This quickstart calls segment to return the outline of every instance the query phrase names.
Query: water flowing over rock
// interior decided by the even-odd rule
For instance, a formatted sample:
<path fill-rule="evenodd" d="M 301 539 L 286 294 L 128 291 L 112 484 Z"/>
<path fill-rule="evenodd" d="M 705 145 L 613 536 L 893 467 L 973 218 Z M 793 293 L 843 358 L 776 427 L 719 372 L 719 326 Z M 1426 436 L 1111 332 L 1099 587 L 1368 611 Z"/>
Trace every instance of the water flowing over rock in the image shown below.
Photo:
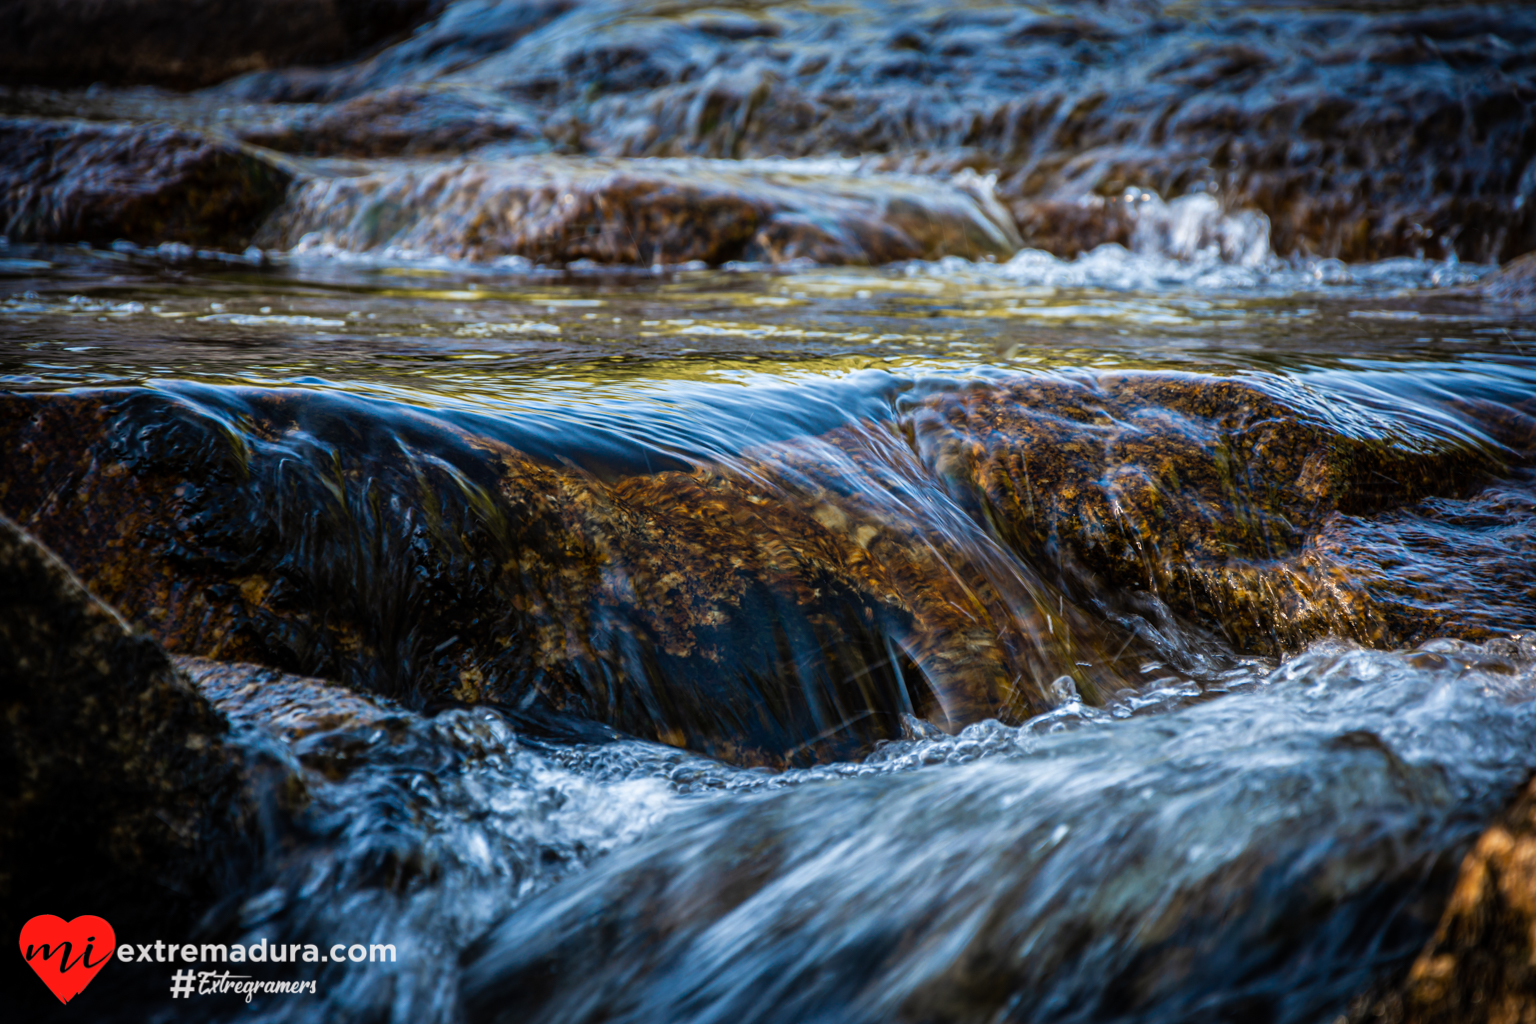
<path fill-rule="evenodd" d="M 1536 435 L 1532 411 L 1493 406 L 1468 410 L 1484 422 L 1466 433 L 1394 438 L 1386 418 L 1372 425 L 1364 408 L 1339 416 L 1304 393 L 1275 396 L 1246 381 L 1126 374 L 1082 383 L 1025 381 L 1006 389 L 978 389 L 935 403 L 916 418 L 919 445 L 963 499 L 979 500 L 987 519 L 1014 548 L 1035 561 L 1055 561 L 1064 577 L 1082 580 L 1081 595 L 1124 586 L 1151 592 L 1183 614 L 1217 628 L 1240 649 L 1281 650 L 1326 635 L 1350 636 L 1374 645 L 1422 641 L 1449 628 L 1477 632 L 1476 620 L 1446 614 L 1465 579 L 1437 588 L 1430 573 L 1401 586 L 1376 563 L 1397 563 L 1413 545 L 1365 540 L 1370 531 L 1393 532 L 1379 513 L 1412 506 L 1421 498 L 1459 499 L 1477 492 L 1509 462 L 1529 463 Z M 1481 585 L 1518 601 L 1530 579 L 1516 555 L 1488 573 Z M 1451 554 L 1450 562 L 1474 570 L 1485 550 L 1463 560 Z M 1497 630 L 1503 626 L 1502 610 L 1484 621 Z M 1510 494 L 1504 498 L 1522 509 L 1530 498 Z M 1449 569 L 1437 546 L 1435 573 Z M 1484 497 L 1492 512 L 1501 499 Z M 1499 535 L 1495 548 L 1513 540 Z"/>
<path fill-rule="evenodd" d="M 986 714 L 1027 714 L 1049 703 L 1037 683 L 1075 672 L 1072 658 L 1098 662 L 1103 684 L 1114 686 L 1114 658 L 1096 650 L 1091 621 L 1059 605 L 1049 589 L 988 562 L 987 551 L 921 536 L 919 524 L 900 520 L 812 483 L 803 504 L 783 496 L 785 469 L 768 462 L 748 472 L 711 468 L 602 480 L 539 463 L 501 443 L 431 420 L 372 420 L 364 407 L 285 394 L 207 395 L 172 403 L 132 392 L 87 399 L 7 402 L 5 438 L 20 458 L 0 486 L 2 502 L 59 545 L 101 591 L 152 626 L 174 650 L 334 677 L 365 690 L 409 697 L 549 703 L 626 729 L 748 760 L 804 759 L 899 733 L 899 714 L 918 710 L 958 724 Z M 808 473 L 849 454 L 828 448 L 805 453 Z M 1074 655 L 1068 624 L 1082 637 Z M 1065 621 L 1045 629 L 1049 611 Z"/>
<path fill-rule="evenodd" d="M 879 154 L 885 167 L 993 172 L 1026 237 L 1066 256 L 1118 238 L 1117 219 L 1092 212 L 1098 197 L 1117 198 L 1128 189 L 1170 197 L 1212 193 L 1229 209 L 1251 208 L 1268 216 L 1277 253 L 1303 252 L 1354 260 L 1418 253 L 1500 261 L 1536 247 L 1536 221 L 1527 203 L 1536 138 L 1532 107 L 1536 21 L 1527 7 L 1490 5 L 1396 13 L 1289 9 L 1279 4 L 1172 6 L 1119 2 L 1091 13 L 1055 4 L 936 13 L 915 4 L 869 2 L 828 12 L 789 4 L 682 10 L 621 3 L 560 6 L 458 3 L 412 39 L 354 68 L 258 76 L 230 84 L 229 93 L 246 98 L 341 98 L 400 84 L 434 82 L 506 92 L 539 111 L 545 135 L 568 151 L 595 155 L 744 157 Z"/>
<path fill-rule="evenodd" d="M 465 0 L 436 5 L 399 0 L 396 20 L 380 19 L 375 0 L 368 21 L 386 34 L 419 14 L 428 16 L 409 37 L 354 63 L 274 69 L 281 62 L 324 64 L 341 56 L 276 56 L 256 35 L 228 33 L 230 47 L 247 49 L 251 72 L 190 98 L 52 94 L 21 87 L 3 99 L 9 110 L 64 106 L 90 117 L 172 120 L 306 156 L 458 155 L 484 149 L 590 158 L 776 158 L 856 156 L 864 173 L 900 172 L 947 180 L 962 170 L 995 178 L 997 194 L 1025 243 L 1065 257 L 1133 237 L 1143 199 L 1209 198 L 1223 212 L 1263 217 L 1273 252 L 1364 260 L 1401 255 L 1502 262 L 1536 247 L 1536 208 L 1530 205 L 1536 156 L 1536 18 L 1525 5 L 1475 4 L 1465 8 L 1391 11 L 1302 9 L 1283 4 L 1171 4 L 1122 0 L 1088 13 L 1067 4 L 941 12 L 898 0 L 869 0 L 853 5 L 666 5 L 618 0 L 582 4 Z M 48 67 L 67 67 L 40 52 L 37 64 L 16 63 L 16 83 L 51 84 Z M 911 246 L 865 247 L 871 259 L 911 259 Z M 347 20 L 343 6 L 304 5 L 311 17 Z M 335 33 L 308 31 L 305 43 L 323 49 Z M 708 186 L 695 195 L 706 223 L 713 200 Z M 583 207 L 581 211 L 601 234 L 607 218 Z M 237 70 L 216 48 L 199 51 Z M 142 60 L 177 65 L 145 49 Z M 658 247 L 637 233 L 639 250 Z M 493 200 L 484 216 L 504 214 Z"/>
<path fill-rule="evenodd" d="M 801 258 L 829 264 L 865 264 L 958 255 L 976 259 L 1010 255 L 1020 242 L 1009 219 L 983 182 L 963 179 L 943 185 L 930 179 L 838 175 L 837 168 L 714 161 L 587 161 L 544 157 L 392 167 L 357 177 L 316 178 L 299 186 L 257 239 L 264 248 L 415 252 L 488 262 L 508 255 L 556 265 L 579 261 L 636 265 L 743 260 L 778 262 Z"/>
<path fill-rule="evenodd" d="M 462 153 L 495 144 L 522 143 L 535 152 L 545 149 L 537 116 L 500 96 L 475 90 L 419 86 L 402 86 L 369 92 L 341 103 L 297 105 L 287 110 L 278 109 L 271 127 L 251 126 L 241 132 L 243 140 L 282 151 L 326 157 L 335 156 L 391 157 Z"/>
<path fill-rule="evenodd" d="M 1294 661 L 1258 688 L 1170 716 L 1072 732 L 1015 736 L 985 728 L 932 746 L 987 745 L 997 752 L 975 764 L 775 791 L 733 806 L 701 808 L 673 823 L 666 836 L 621 852 L 583 878 L 532 901 L 468 952 L 461 990 L 465 1019 L 476 1022 L 576 1022 L 963 1021 L 983 1020 L 1172 1022 L 1261 1019 L 1290 1024 L 1319 1020 L 1429 932 L 1458 848 L 1474 834 L 1456 808 L 1496 807 L 1519 782 L 1531 668 L 1526 658 L 1469 647 L 1442 653 L 1433 680 L 1415 677 L 1414 656 L 1321 648 Z M 1510 759 L 1471 755 L 1484 739 Z M 923 751 L 927 763 L 942 763 L 943 749 Z"/>
<path fill-rule="evenodd" d="M 1518 490 L 1478 501 L 1513 503 L 1493 538 L 1475 543 L 1492 507 L 1458 514 L 1469 522 L 1466 552 L 1412 555 L 1415 501 L 1480 495 L 1491 471 L 1529 450 L 1494 444 L 1472 424 L 1408 446 L 1350 423 L 1366 409 L 1340 414 L 1235 381 L 1137 374 L 967 389 L 920 403 L 893 426 L 855 423 L 823 435 L 745 451 L 740 459 L 645 472 L 623 461 L 559 467 L 463 425 L 311 394 L 194 389 L 173 397 L 135 391 L 6 399 L 0 437 L 17 458 L 0 487 L 2 506 L 58 547 L 96 588 L 182 653 L 255 661 L 413 700 L 534 702 L 746 763 L 816 760 L 900 734 L 900 715 L 919 714 L 950 730 L 990 716 L 1016 723 L 1073 695 L 1099 704 L 1132 682 L 1170 609 L 1246 650 L 1282 651 L 1329 632 L 1389 645 L 1449 631 L 1481 637 L 1492 623 L 1463 609 L 1449 564 L 1477 581 L 1485 607 L 1522 616 L 1530 498 Z M 1495 404 L 1482 419 L 1529 446 L 1529 417 Z M 949 487 L 949 501 L 922 497 L 938 481 Z M 1439 576 L 1416 569 L 1433 554 Z M 990 531 L 1025 557 L 1010 559 Z"/>
<path fill-rule="evenodd" d="M 0 119 L 0 223 L 4 236 L 21 241 L 109 243 L 120 239 L 153 244 L 167 242 L 243 249 L 258 225 L 283 197 L 289 174 L 233 146 L 169 127 L 26 119 Z"/>
<path fill-rule="evenodd" d="M 115 964 L 67 1007 L 12 959 L 26 1020 L 295 1024 L 1231 1024 L 1532 1024 L 1536 721 L 1536 7 L 1488 0 L 608 0 L 0 0 L 0 768 L 0 901 L 9 916 L 103 914 L 126 943 L 260 944 L 287 959 L 186 965 L 317 986 L 308 993 L 168 995 L 169 961 Z"/>

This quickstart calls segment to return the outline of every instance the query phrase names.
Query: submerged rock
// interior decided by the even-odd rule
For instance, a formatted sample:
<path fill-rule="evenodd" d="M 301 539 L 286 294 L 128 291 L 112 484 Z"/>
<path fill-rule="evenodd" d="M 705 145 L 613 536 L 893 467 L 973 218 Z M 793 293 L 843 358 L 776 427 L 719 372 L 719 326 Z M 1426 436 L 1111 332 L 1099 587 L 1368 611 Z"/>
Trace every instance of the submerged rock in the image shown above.
<path fill-rule="evenodd" d="M 21 923 L 38 914 L 104 916 L 121 939 L 176 938 L 215 899 L 238 889 L 256 860 L 252 844 L 258 799 L 249 788 L 251 766 L 227 741 L 228 724 L 178 671 L 160 645 L 92 596 L 59 560 L 7 519 L 0 517 L 0 776 L 8 781 L 0 802 L 0 905 L 7 921 Z"/>
<path fill-rule="evenodd" d="M 175 242 L 239 249 L 247 246 L 261 220 L 282 200 L 290 175 L 233 145 L 163 125 L 136 125 L 12 118 L 0 121 L 0 234 L 17 241 L 106 243 L 121 239 L 148 244 Z"/>
<path fill-rule="evenodd" d="M 343 59 L 399 34 L 443 3 L 439 0 L 5 0 L 0 5 L 0 81 L 63 85 L 152 83 L 180 87 L 204 86 L 244 73 L 296 64 L 325 63 Z"/>
<path fill-rule="evenodd" d="M 418 702 L 444 698 L 541 704 L 735 760 L 779 763 L 846 754 L 900 733 L 900 715 L 916 711 L 951 727 L 989 716 L 1023 718 L 1056 702 L 1047 685 L 1065 675 L 1089 695 L 1121 685 L 1122 663 L 1137 651 L 1009 561 L 969 520 L 927 523 L 879 491 L 849 494 L 853 461 L 909 452 L 884 431 L 840 438 L 841 448 L 801 446 L 787 458 L 602 478 L 421 415 L 312 392 L 196 390 L 182 398 L 142 391 L 9 398 L 0 404 L 0 437 L 17 458 L 0 480 L 0 503 L 60 547 L 92 584 L 180 653 L 259 662 Z"/>
<path fill-rule="evenodd" d="M 1328 633 L 1384 646 L 1442 634 L 1476 637 L 1531 621 L 1536 498 L 1520 480 L 1494 481 L 1533 448 L 1531 417 L 1508 406 L 1461 404 L 1462 427 L 1394 433 L 1390 418 L 1285 384 L 1148 373 L 1017 380 L 936 395 L 892 423 L 851 423 L 821 436 L 762 446 L 721 462 L 631 465 L 481 420 L 459 421 L 323 393 L 197 387 L 9 397 L 0 402 L 0 444 L 16 457 L 0 481 L 0 506 L 59 549 L 93 586 L 180 653 L 256 662 L 419 703 L 443 699 L 553 708 L 740 762 L 778 764 L 850 756 L 900 732 L 903 714 L 918 714 L 950 730 L 991 716 L 1014 723 L 1071 698 L 1099 704 L 1136 681 L 1147 652 L 1173 658 L 1209 629 L 1240 651 L 1279 652 Z"/>

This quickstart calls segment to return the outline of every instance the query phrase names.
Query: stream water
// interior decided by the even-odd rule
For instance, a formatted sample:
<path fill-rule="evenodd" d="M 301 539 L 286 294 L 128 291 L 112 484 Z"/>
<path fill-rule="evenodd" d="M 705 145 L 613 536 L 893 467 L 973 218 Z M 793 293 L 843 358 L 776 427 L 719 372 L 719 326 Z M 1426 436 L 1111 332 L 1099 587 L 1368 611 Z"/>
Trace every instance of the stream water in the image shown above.
<path fill-rule="evenodd" d="M 1076 626 L 1086 643 L 1121 644 L 1113 669 L 1057 679 L 1048 711 L 938 719 L 952 737 L 906 711 L 845 758 L 781 772 L 741 767 L 571 719 L 543 725 L 507 704 L 423 712 L 388 704 L 363 724 L 283 732 L 280 700 L 230 707 L 248 742 L 292 763 L 313 789 L 307 837 L 272 864 L 260 889 L 207 928 L 227 940 L 393 942 L 399 964 L 326 966 L 318 1001 L 274 998 L 229 1012 L 275 1020 L 1332 1020 L 1350 997 L 1407 961 L 1428 933 L 1457 855 L 1536 763 L 1530 560 L 1536 544 L 1536 495 L 1527 472 L 1512 464 L 1481 493 L 1358 524 L 1362 544 L 1388 545 L 1403 579 L 1452 576 L 1455 623 L 1485 622 L 1482 644 L 1443 639 L 1391 654 L 1324 637 L 1297 651 L 1236 650 L 1207 624 L 1089 598 Z M 242 423 L 237 410 L 265 390 L 347 403 L 336 410 L 411 439 L 395 450 L 431 455 L 420 420 L 442 421 L 605 480 L 705 463 L 731 464 L 843 428 L 898 424 L 932 398 L 1019 378 L 1062 380 L 1131 369 L 1235 377 L 1325 411 L 1346 428 L 1419 440 L 1487 438 L 1465 411 L 1476 400 L 1516 407 L 1536 396 L 1536 322 L 1453 291 L 1486 276 L 1487 267 L 1403 260 L 1366 266 L 1103 250 L 1069 261 L 1027 252 L 1008 261 L 911 263 L 876 269 L 750 267 L 564 271 L 297 253 L 211 259 L 175 249 L 11 247 L 4 251 L 2 378 L 15 396 L 104 387 L 154 393 Z M 1058 581 L 965 510 L 906 448 L 907 526 L 1015 581 L 1013 629 L 1040 632 L 1025 607 Z M 890 488 L 876 467 L 832 463 L 847 490 Z M 727 649 L 718 685 L 742 674 Z"/>
<path fill-rule="evenodd" d="M 1357 66 L 1317 56 L 1332 32 L 1400 34 L 1439 42 L 1448 69 L 1515 73 L 1411 4 L 1112 5 L 1075 21 L 989 7 L 947 20 L 919 4 L 890 6 L 922 31 L 910 46 L 874 5 L 459 4 L 410 38 L 355 66 L 253 73 L 206 92 L 5 90 L 7 114 L 171 122 L 259 143 L 296 181 L 243 253 L 174 243 L 0 244 L 0 500 L 112 604 L 156 634 L 233 723 L 241 750 L 295 771 L 309 791 L 301 820 L 273 827 L 262 873 L 200 924 L 202 942 L 393 943 L 397 962 L 305 965 L 317 996 L 191 1001 L 125 991 L 120 1019 L 449 1022 L 1334 1022 L 1363 991 L 1402 972 L 1432 931 L 1462 853 L 1536 767 L 1536 314 L 1478 292 L 1523 214 L 1460 213 L 1467 234 L 1414 224 L 1417 255 L 1377 260 L 1380 238 L 1353 250 L 1215 195 L 1143 136 L 1124 141 L 1113 125 L 1147 113 L 1128 101 L 1084 128 L 1121 60 L 1198 79 L 1218 92 L 1302 65 L 1353 83 Z M 1105 172 L 1074 208 L 1120 218 L 1065 258 L 1031 247 L 1018 201 L 1045 175 L 1088 180 L 1065 156 L 1075 124 L 1167 165 L 1171 200 Z M 400 138 L 358 95 L 409 86 Z M 891 66 L 839 64 L 841 17 Z M 1014 88 L 1061 92 L 1033 113 L 986 105 Z M 794 133 L 791 70 L 821 108 Z M 361 142 L 324 120 L 345 102 L 367 129 Z M 468 156 L 450 150 L 470 122 L 486 133 Z M 947 75 L 971 91 L 924 106 Z M 1200 6 L 1192 44 L 1168 26 Z M 1370 73 L 1406 77 L 1400 53 Z M 1015 49 L 988 49 L 1006 21 Z"/>

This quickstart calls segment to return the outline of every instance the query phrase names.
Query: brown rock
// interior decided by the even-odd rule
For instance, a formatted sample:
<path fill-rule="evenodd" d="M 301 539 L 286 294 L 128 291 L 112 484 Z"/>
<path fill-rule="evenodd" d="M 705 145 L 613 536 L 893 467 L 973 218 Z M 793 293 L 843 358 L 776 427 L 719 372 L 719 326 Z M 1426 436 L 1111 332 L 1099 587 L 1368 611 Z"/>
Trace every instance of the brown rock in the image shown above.
<path fill-rule="evenodd" d="M 1502 408 L 1467 409 L 1520 449 L 1480 449 L 1455 439 L 1409 444 L 1354 434 L 1313 406 L 1288 402 L 1246 381 L 1154 373 L 1119 373 L 1076 382 L 1035 379 L 955 393 L 936 400 L 915 416 L 916 438 L 927 462 L 1029 562 L 1055 567 L 1080 597 L 1120 588 L 1149 592 L 1186 617 L 1218 629 L 1237 649 L 1280 652 L 1322 635 L 1348 636 L 1370 645 L 1395 645 L 1448 633 L 1474 638 L 1515 628 L 1534 614 L 1526 591 L 1535 583 L 1521 547 L 1497 558 L 1469 535 L 1459 551 L 1435 539 L 1453 536 L 1456 517 L 1472 522 L 1498 511 L 1508 520 L 1490 541 L 1494 553 L 1531 534 L 1531 496 L 1489 492 L 1482 508 L 1441 509 L 1440 533 L 1394 522 L 1385 514 L 1429 496 L 1470 497 L 1511 457 L 1530 456 L 1532 415 Z"/>
<path fill-rule="evenodd" d="M 259 223 L 282 199 L 289 175 L 234 146 L 170 127 L 24 119 L 0 119 L 0 232 L 13 240 L 45 242 L 109 242 L 120 239 L 149 244 L 173 242 L 238 249 L 246 247 Z"/>
<path fill-rule="evenodd" d="M 1536 1020 L 1536 783 L 1531 783 L 1505 813 L 1480 838 L 1462 862 L 1459 877 L 1432 941 L 1415 962 L 1402 986 L 1356 1006 L 1352 1020 L 1384 1024 L 1528 1024 Z"/>
<path fill-rule="evenodd" d="M 1130 247 L 1136 224 L 1134 209 L 1128 203 L 1112 198 L 1093 196 L 1077 201 L 1049 200 L 1016 200 L 1009 205 L 1024 244 L 1028 248 L 1043 250 L 1064 258 L 1073 258 L 1100 245 L 1112 243 Z"/>
<path fill-rule="evenodd" d="M 750 464 L 621 476 L 610 481 L 542 463 L 500 443 L 407 415 L 388 416 L 320 395 L 266 391 L 223 394 L 251 432 L 238 443 L 198 405 L 142 391 L 10 398 L 0 403 L 0 438 L 16 459 L 0 480 L 0 504 L 61 547 L 98 590 L 141 619 L 175 652 L 265 664 L 407 699 L 530 701 L 741 761 L 778 763 L 847 754 L 900 732 L 900 714 L 916 712 L 952 728 L 990 715 L 1019 720 L 1052 704 L 1046 685 L 1066 674 L 1093 700 L 1118 687 L 1138 648 L 1019 569 L 965 520 L 938 528 L 879 490 L 854 491 L 830 467 L 897 458 L 915 475 L 910 450 L 881 428 L 760 454 Z"/>
<path fill-rule="evenodd" d="M 1105 620 L 1127 611 L 1160 616 L 1150 598 L 1249 651 L 1280 651 L 1326 633 L 1386 646 L 1441 633 L 1477 637 L 1532 617 L 1536 498 L 1514 485 L 1483 485 L 1532 436 L 1534 421 L 1512 410 L 1469 410 L 1485 433 L 1507 438 L 1504 450 L 1417 438 L 1411 446 L 1356 432 L 1320 405 L 1236 379 L 1144 373 L 1073 379 L 1026 378 L 937 396 L 894 425 L 870 423 L 753 450 L 732 462 L 649 471 L 608 467 L 599 476 L 409 412 L 316 393 L 215 389 L 195 399 L 146 390 L 9 397 L 0 402 L 0 449 L 15 455 L 0 483 L 0 505 L 58 548 L 91 583 L 179 653 L 254 662 L 420 703 L 441 699 L 538 704 L 743 762 L 776 764 L 852 754 L 900 731 L 900 715 L 914 712 L 950 729 L 988 716 L 1015 722 L 1057 703 L 1061 675 L 1094 704 L 1134 681 L 1146 645 Z"/>

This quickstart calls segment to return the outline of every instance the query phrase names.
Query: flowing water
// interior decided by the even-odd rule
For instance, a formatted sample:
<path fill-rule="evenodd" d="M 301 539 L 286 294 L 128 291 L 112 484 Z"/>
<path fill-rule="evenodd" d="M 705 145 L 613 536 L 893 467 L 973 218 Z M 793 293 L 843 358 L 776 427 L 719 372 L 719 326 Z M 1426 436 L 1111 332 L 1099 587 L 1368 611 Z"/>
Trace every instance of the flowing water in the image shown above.
<path fill-rule="evenodd" d="M 1411 257 L 1341 263 L 1272 236 L 1270 220 L 1181 179 L 1173 200 L 1120 182 L 1073 207 L 1118 218 L 1117 240 L 1062 258 L 1025 245 L 1017 192 L 1063 143 L 1073 105 L 1051 107 L 1051 125 L 1002 182 L 969 147 L 965 103 L 917 118 L 816 122 L 803 155 L 773 146 L 752 74 L 711 57 L 723 39 L 783 64 L 878 94 L 885 78 L 836 66 L 832 4 L 663 10 L 698 35 L 693 49 L 610 40 L 661 29 L 600 4 L 567 25 L 565 6 L 459 3 L 435 26 L 347 70 L 257 73 L 206 93 L 7 91 L 13 113 L 168 120 L 267 144 L 297 182 L 243 253 L 172 243 L 0 246 L 0 505 L 177 654 L 253 759 L 295 771 L 309 793 L 302 816 L 272 825 L 262 874 L 199 926 L 207 942 L 394 943 L 396 964 L 318 964 L 319 996 L 167 1005 L 163 991 L 124 996 L 122 1019 L 433 1021 L 1335 1021 L 1359 993 L 1405 969 L 1432 930 L 1461 853 L 1536 766 L 1536 315 L 1478 292 L 1496 266 L 1458 260 L 1448 236 Z M 380 144 L 331 145 L 326 111 L 369 88 L 430 83 L 448 125 L 469 109 L 486 146 L 466 156 Z M 1158 65 L 1165 45 L 1093 26 L 1019 27 L 1036 78 L 1081 98 L 1094 46 Z M 978 50 L 998 24 L 897 7 L 954 44 L 921 57 L 934 66 Z M 1350 27 L 1373 5 L 1256 5 Z M 1023 71 L 979 61 L 973 101 L 1014 87 Z M 1238 4 L 1199 31 L 1257 38 Z M 904 131 L 955 159 L 889 156 Z M 598 62 L 584 94 L 553 70 Z M 1505 236 L 1482 224 L 1474 258 L 1492 258 Z M 883 31 L 887 55 L 922 51 Z"/>
<path fill-rule="evenodd" d="M 436 1020 L 1322 1020 L 1418 950 L 1459 852 L 1535 763 L 1530 578 L 1536 492 L 1513 456 L 1484 489 L 1357 520 L 1356 540 L 1390 549 L 1385 581 L 1452 576 L 1452 624 L 1484 623 L 1481 645 L 1445 639 L 1394 654 L 1324 637 L 1307 646 L 1233 645 L 1214 624 L 1064 582 L 1057 568 L 1022 553 L 957 495 L 909 425 L 938 399 L 1024 380 L 1079 381 L 1126 370 L 1237 378 L 1361 436 L 1399 436 L 1410 444 L 1495 444 L 1470 408 L 1528 406 L 1536 390 L 1536 322 L 1459 292 L 1488 268 L 1416 261 L 1354 266 L 1103 249 L 1069 262 L 1029 252 L 1000 263 L 950 259 L 875 269 L 762 267 L 553 270 L 297 252 L 219 258 L 180 251 L 12 246 L 5 251 L 3 379 L 18 397 L 101 389 L 183 405 L 267 445 L 254 420 L 265 392 L 322 409 L 282 451 L 300 461 L 367 434 L 393 438 L 378 458 L 459 459 L 469 431 L 601 483 L 710 465 L 760 477 L 775 501 L 807 503 L 830 488 L 864 498 L 874 518 L 940 552 L 926 571 L 992 581 L 979 613 L 1020 639 L 1009 666 L 1035 694 L 976 710 L 919 649 L 912 625 L 810 630 L 781 602 L 752 624 L 782 634 L 801 670 L 774 682 L 745 638 L 700 667 L 675 658 L 646 677 L 659 692 L 714 672 L 715 691 L 632 715 L 598 701 L 565 705 L 621 727 L 528 717 L 537 686 L 496 688 L 497 704 L 423 711 L 408 685 L 355 722 L 287 729 L 281 695 L 243 704 L 209 684 L 254 744 L 301 770 L 313 793 L 310 817 L 256 892 L 207 928 L 224 939 L 390 941 L 399 965 L 326 967 L 319 1002 L 258 1001 L 260 1018 Z M 821 712 L 745 731 L 805 768 L 733 767 L 730 708 L 748 677 L 767 695 L 831 693 Z M 904 644 L 905 696 L 927 692 L 930 703 L 849 693 L 825 677 L 856 656 L 881 687 Z M 861 712 L 877 720 L 844 746 L 814 747 Z M 1068 629 L 1086 655 L 1063 657 L 1049 642 Z M 666 610 L 655 590 L 632 600 L 630 615 Z M 643 738 L 672 734 L 722 761 Z"/>

